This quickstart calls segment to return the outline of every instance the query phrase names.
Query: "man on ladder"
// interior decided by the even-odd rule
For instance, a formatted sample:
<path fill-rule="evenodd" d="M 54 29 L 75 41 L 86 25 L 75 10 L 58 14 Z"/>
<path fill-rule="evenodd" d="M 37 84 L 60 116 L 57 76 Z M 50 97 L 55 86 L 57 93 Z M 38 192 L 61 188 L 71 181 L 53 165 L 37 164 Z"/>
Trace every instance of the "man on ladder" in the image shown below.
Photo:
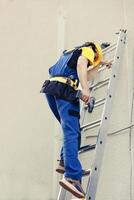
<path fill-rule="evenodd" d="M 41 92 L 46 94 L 46 98 L 51 109 L 57 119 L 61 124 L 64 136 L 63 139 L 63 146 L 61 150 L 59 166 L 56 170 L 58 172 L 64 174 L 64 178 L 58 182 L 65 189 L 71 193 L 78 198 L 84 198 L 85 194 L 82 188 L 81 181 L 82 176 L 90 174 L 88 170 L 83 170 L 80 162 L 78 158 L 78 151 L 80 147 L 81 134 L 80 133 L 80 125 L 79 121 L 80 117 L 80 108 L 79 99 L 77 96 L 77 88 L 80 81 L 82 89 L 82 93 L 81 100 L 87 104 L 89 103 L 90 99 L 90 94 L 88 82 L 93 74 L 97 72 L 100 64 L 106 64 L 106 63 L 102 61 L 102 50 L 100 45 L 96 43 L 92 42 L 87 42 L 83 45 L 75 48 L 71 50 L 64 51 L 62 55 L 55 65 L 54 65 L 49 69 L 50 79 L 45 81 L 42 87 Z M 107 63 L 108 69 L 111 65 L 111 63 Z"/>

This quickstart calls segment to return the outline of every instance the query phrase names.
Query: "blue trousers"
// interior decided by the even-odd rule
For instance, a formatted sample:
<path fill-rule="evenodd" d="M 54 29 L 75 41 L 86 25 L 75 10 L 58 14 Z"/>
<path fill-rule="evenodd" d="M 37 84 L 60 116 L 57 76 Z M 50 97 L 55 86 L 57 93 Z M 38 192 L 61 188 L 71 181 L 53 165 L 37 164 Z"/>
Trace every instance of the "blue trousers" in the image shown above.
<path fill-rule="evenodd" d="M 60 155 L 62 161 L 63 160 L 64 161 L 65 171 L 65 177 L 68 177 L 76 180 L 80 180 L 82 176 L 82 167 L 78 158 L 78 151 L 80 147 L 81 137 L 79 119 L 80 107 L 79 102 L 73 103 L 71 103 L 62 99 L 57 98 L 51 95 L 46 94 L 46 97 L 49 105 L 51 109 L 57 120 L 58 120 L 62 127 L 63 133 L 63 147 L 62 147 Z"/>

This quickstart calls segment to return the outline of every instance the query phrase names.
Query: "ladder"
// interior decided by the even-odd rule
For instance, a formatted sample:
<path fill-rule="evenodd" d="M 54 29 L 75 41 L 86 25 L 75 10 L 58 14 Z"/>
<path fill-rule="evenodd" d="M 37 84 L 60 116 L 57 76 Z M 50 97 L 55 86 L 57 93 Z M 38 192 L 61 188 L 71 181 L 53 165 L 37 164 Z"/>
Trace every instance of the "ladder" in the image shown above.
<path fill-rule="evenodd" d="M 125 47 L 126 41 L 126 30 L 122 29 L 121 29 L 118 34 L 118 39 L 116 44 L 111 45 L 105 49 L 104 48 L 103 53 L 108 53 L 114 50 L 115 48 L 114 60 L 113 58 L 110 78 L 107 79 L 103 81 L 98 82 L 97 84 L 93 84 L 90 86 L 90 90 L 93 91 L 108 84 L 107 93 L 106 97 L 95 102 L 95 107 L 99 106 L 104 104 L 104 106 L 101 119 L 91 122 L 87 124 L 83 125 L 84 120 L 87 110 L 87 106 L 83 106 L 81 110 L 81 129 L 82 133 L 85 129 L 88 129 L 99 126 L 98 134 L 97 139 L 96 145 L 85 145 L 87 146 L 80 148 L 82 149 L 78 152 L 81 153 L 86 152 L 90 150 L 95 149 L 95 156 L 93 164 L 92 163 L 91 173 L 88 181 L 85 198 L 80 200 L 95 200 L 96 193 L 99 179 L 103 156 L 106 143 L 107 133 L 110 120 L 110 116 L 112 111 L 112 107 L 114 95 L 116 87 L 116 83 L 119 76 L 119 71 L 123 57 L 124 45 Z M 61 187 L 60 188 L 60 189 L 57 200 L 75 200 L 78 198 L 73 197 L 72 194 L 71 194 Z M 98 70 L 100 71 L 105 69 L 105 67 L 103 67 Z"/>

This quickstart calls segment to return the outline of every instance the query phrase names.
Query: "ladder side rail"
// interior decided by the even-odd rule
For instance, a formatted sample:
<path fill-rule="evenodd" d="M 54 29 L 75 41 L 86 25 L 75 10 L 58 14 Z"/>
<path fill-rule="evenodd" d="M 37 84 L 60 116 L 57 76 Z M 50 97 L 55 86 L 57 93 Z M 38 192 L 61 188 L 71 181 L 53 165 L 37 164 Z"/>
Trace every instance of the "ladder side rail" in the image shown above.
<path fill-rule="evenodd" d="M 104 150 L 106 142 L 107 133 L 108 127 L 110 120 L 110 115 L 111 115 L 113 99 L 117 81 L 119 73 L 119 67 L 120 67 L 123 56 L 123 53 L 125 41 L 125 35 L 126 31 L 122 30 L 121 30 L 119 35 L 117 44 L 117 48 L 115 53 L 114 62 L 112 66 L 111 76 L 110 81 L 108 87 L 107 95 L 106 100 L 103 111 L 102 115 L 102 119 L 100 127 L 96 146 L 96 150 L 94 162 L 92 166 L 92 171 L 90 179 L 88 182 L 86 196 L 86 200 L 95 200 L 95 196 L 96 194 L 97 188 L 100 172 Z"/>
<path fill-rule="evenodd" d="M 57 200 L 61 200 L 65 199 L 66 192 L 65 189 L 60 186 L 59 192 Z"/>

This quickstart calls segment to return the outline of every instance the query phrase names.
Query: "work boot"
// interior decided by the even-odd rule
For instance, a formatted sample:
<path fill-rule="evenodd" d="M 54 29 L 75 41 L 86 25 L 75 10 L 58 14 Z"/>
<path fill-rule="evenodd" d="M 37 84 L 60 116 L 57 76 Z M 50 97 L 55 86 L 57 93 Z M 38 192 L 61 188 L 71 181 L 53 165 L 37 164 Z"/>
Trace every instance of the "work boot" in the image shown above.
<path fill-rule="evenodd" d="M 59 162 L 59 164 L 57 168 L 56 167 L 56 172 L 61 173 L 59 174 L 64 174 L 65 173 L 64 162 L 63 160 L 58 160 Z"/>
<path fill-rule="evenodd" d="M 66 190 L 68 191 L 76 197 L 79 198 L 83 198 L 85 197 L 85 193 L 79 180 L 74 180 L 70 178 L 64 177 L 63 179 L 59 181 L 60 186 L 61 186 Z"/>
<path fill-rule="evenodd" d="M 58 167 L 56 168 L 56 172 L 61 173 L 59 174 L 64 174 L 65 173 L 64 162 L 65 161 L 61 160 L 60 159 Z M 91 170 L 91 169 L 86 170 L 82 169 L 82 176 L 88 176 L 90 174 Z"/>

